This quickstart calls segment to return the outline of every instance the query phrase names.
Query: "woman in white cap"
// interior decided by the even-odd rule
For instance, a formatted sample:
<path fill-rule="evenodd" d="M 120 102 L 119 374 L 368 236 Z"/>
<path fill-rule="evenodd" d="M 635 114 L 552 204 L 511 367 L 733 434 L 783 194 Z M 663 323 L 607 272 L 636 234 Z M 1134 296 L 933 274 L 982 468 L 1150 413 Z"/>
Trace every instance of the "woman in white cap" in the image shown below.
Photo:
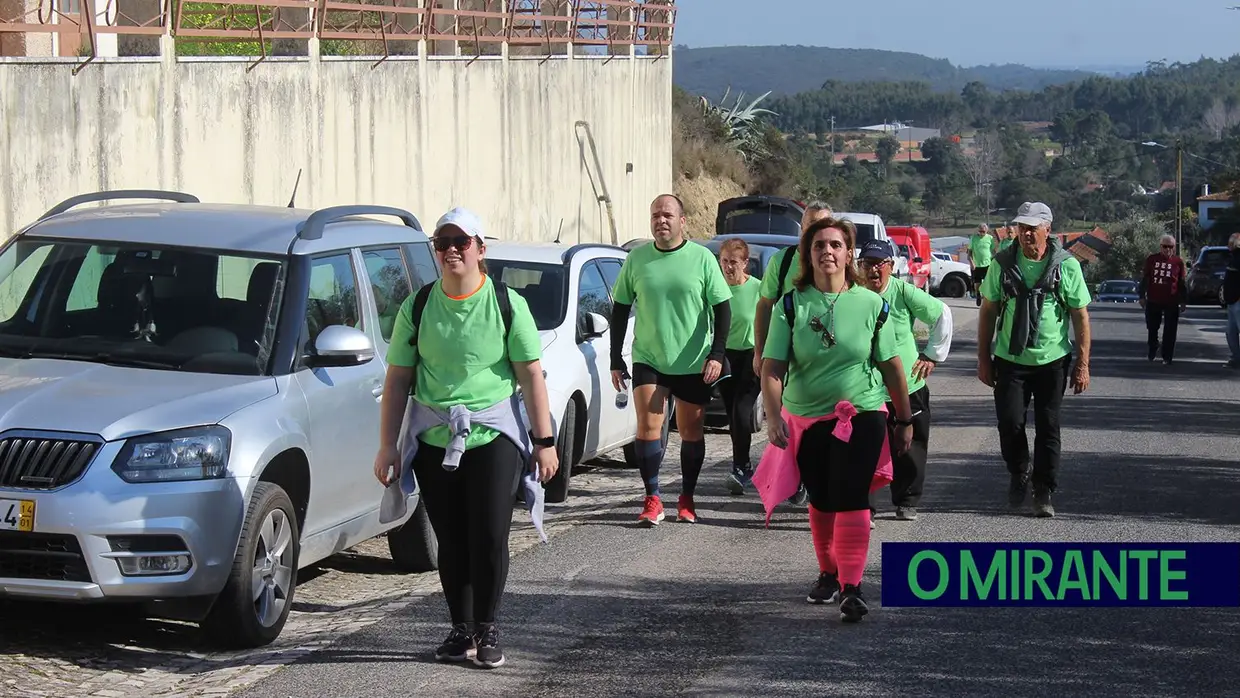
<path fill-rule="evenodd" d="M 381 408 L 381 445 L 375 461 L 375 476 L 387 487 L 410 466 L 417 479 L 439 547 L 439 572 L 453 627 L 434 655 L 438 661 L 467 661 L 489 669 L 504 664 L 495 620 L 508 574 L 512 504 L 531 459 L 536 462 L 537 478 L 545 483 L 559 467 L 540 356 L 541 348 L 536 326 L 524 298 L 486 276 L 484 236 L 477 215 L 457 207 L 438 221 L 432 239 L 443 277 L 405 300 L 397 317 L 387 357 L 388 366 Z M 531 425 L 525 426 L 515 389 L 520 386 Z"/>

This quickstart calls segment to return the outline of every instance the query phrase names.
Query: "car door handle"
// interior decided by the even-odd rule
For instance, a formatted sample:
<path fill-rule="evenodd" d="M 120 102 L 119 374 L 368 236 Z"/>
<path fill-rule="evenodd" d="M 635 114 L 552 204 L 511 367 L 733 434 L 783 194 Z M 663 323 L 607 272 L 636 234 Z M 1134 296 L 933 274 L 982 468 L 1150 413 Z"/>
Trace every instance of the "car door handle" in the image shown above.
<path fill-rule="evenodd" d="M 382 396 L 385 388 L 381 385 L 372 390 L 372 395 L 377 398 Z"/>

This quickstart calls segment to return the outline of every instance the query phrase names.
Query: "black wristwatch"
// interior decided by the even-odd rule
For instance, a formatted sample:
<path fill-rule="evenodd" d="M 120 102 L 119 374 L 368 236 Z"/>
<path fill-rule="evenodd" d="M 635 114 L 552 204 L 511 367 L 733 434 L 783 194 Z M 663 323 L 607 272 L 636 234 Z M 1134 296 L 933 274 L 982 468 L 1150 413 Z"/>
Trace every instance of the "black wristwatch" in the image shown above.
<path fill-rule="evenodd" d="M 896 418 L 892 418 L 892 424 L 902 427 L 905 426 L 912 426 L 914 421 L 910 420 L 903 420 Z"/>
<path fill-rule="evenodd" d="M 551 447 L 555 447 L 555 436 L 550 436 L 543 438 L 536 437 L 531 430 L 529 434 L 531 441 L 535 446 Z"/>

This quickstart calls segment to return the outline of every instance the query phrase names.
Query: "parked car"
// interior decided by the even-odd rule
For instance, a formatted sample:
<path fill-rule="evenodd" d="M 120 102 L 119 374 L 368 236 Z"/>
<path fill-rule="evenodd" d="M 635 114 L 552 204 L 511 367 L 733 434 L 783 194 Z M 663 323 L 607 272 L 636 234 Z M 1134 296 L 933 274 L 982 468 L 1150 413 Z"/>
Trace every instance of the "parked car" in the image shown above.
<path fill-rule="evenodd" d="M 342 206 L 316 210 L 202 203 L 194 196 L 175 192 L 121 191 L 86 194 L 64 201 L 7 240 L 0 255 L 0 596 L 63 601 L 148 603 L 152 615 L 198 622 L 213 639 L 232 647 L 256 647 L 277 639 L 293 604 L 300 569 L 385 532 L 397 568 L 420 573 L 436 568 L 436 543 L 418 493 L 411 495 L 407 517 L 383 526 L 377 518 L 383 489 L 372 475 L 388 341 L 400 301 L 440 275 L 429 242 L 417 218 L 406 210 L 377 206 Z M 83 204 L 120 199 L 163 200 L 78 209 Z M 365 217 L 371 215 L 393 216 L 399 224 Z"/>
<path fill-rule="evenodd" d="M 618 395 L 611 382 L 610 359 L 612 292 L 628 251 L 613 245 L 587 243 L 569 246 L 553 243 L 488 242 L 486 260 L 489 274 L 502 281 L 526 299 L 540 334 L 551 410 L 559 425 L 557 444 L 560 467 L 555 478 L 546 484 L 546 499 L 551 502 L 564 502 L 568 496 L 572 466 L 622 447 L 628 467 L 638 467 L 635 446 L 638 419 L 632 400 L 617 401 Z M 622 352 L 631 369 L 635 314 L 631 313 Z M 665 444 L 674 410 L 670 407 L 662 436 Z"/>
<path fill-rule="evenodd" d="M 1220 303 L 1220 291 L 1231 251 L 1225 246 L 1206 246 L 1201 249 L 1188 271 L 1187 282 L 1188 299 L 1190 303 Z"/>
<path fill-rule="evenodd" d="M 970 264 L 957 261 L 948 253 L 936 251 L 932 253 L 931 272 L 929 283 L 929 292 L 935 295 L 956 298 L 962 298 L 966 296 L 972 287 L 972 276 Z"/>
<path fill-rule="evenodd" d="M 1121 279 L 1119 280 L 1108 280 L 1098 283 L 1093 301 L 1101 303 L 1139 303 L 1138 283 L 1134 281 Z"/>
<path fill-rule="evenodd" d="M 715 236 L 738 233 L 781 234 L 799 236 L 801 222 L 805 209 L 803 203 L 782 197 L 763 195 L 756 195 L 730 198 L 718 203 L 715 231 Z"/>

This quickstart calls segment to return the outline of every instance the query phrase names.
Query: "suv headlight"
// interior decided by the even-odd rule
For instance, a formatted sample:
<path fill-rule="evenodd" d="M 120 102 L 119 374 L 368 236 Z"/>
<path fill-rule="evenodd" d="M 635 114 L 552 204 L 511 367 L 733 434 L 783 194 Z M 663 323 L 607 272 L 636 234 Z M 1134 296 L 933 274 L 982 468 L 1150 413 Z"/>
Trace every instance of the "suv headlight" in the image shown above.
<path fill-rule="evenodd" d="M 231 442 L 231 431 L 221 426 L 207 426 L 145 435 L 129 439 L 115 459 L 112 468 L 122 479 L 132 483 L 202 480 L 222 477 L 226 470 Z"/>

